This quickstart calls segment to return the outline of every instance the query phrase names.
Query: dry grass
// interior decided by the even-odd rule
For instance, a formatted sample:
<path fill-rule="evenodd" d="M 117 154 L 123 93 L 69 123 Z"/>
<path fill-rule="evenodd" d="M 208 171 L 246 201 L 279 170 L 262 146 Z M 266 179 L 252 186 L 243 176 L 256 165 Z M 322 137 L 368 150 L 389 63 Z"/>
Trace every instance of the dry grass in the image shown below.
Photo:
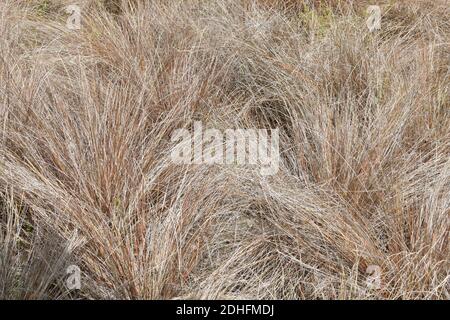
<path fill-rule="evenodd" d="M 450 129 L 450 7 L 447 1 L 376 1 L 383 9 L 382 30 L 370 34 L 366 28 L 365 1 L 135 1 L 117 6 L 110 1 L 82 1 L 82 30 L 67 30 L 64 6 L 72 1 L 4 0 L 0 4 L 0 298 L 121 298 L 128 299 L 215 298 L 298 299 L 449 299 Z M 172 130 L 190 126 L 197 120 L 215 128 L 280 128 L 281 165 L 278 174 L 263 178 L 254 167 L 225 166 L 179 166 L 170 161 Z M 82 270 L 82 290 L 71 292 L 64 288 L 65 266 L 75 262 Z M 381 267 L 381 288 L 369 289 L 365 284 L 369 264 Z"/>

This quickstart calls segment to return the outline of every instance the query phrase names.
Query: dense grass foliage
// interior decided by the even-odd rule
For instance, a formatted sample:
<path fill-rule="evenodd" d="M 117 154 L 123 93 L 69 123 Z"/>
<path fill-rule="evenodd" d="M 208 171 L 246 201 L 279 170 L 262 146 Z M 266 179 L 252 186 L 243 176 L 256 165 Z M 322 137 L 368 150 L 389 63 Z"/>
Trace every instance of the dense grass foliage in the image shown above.
<path fill-rule="evenodd" d="M 240 0 L 182 1 L 77 1 L 82 13 L 80 30 L 68 30 L 66 6 L 75 2 L 63 0 L 1 0 L 0 13 L 0 299 L 50 299 L 77 298 L 170 299 L 175 298 L 222 299 L 245 298 L 268 299 L 445 299 L 449 298 L 450 132 L 450 6 L 447 0 L 375 1 L 249 1 Z M 263 177 L 254 166 L 220 165 L 175 165 L 171 160 L 173 130 L 191 127 L 196 120 L 211 128 L 279 128 L 281 161 L 278 174 Z M 381 29 L 370 33 L 366 25 L 368 4 L 378 4 L 382 11 Z M 82 272 L 80 290 L 69 290 L 65 284 L 68 265 L 78 265 Z M 374 287 L 367 284 L 371 266 L 379 267 L 380 285 Z"/>

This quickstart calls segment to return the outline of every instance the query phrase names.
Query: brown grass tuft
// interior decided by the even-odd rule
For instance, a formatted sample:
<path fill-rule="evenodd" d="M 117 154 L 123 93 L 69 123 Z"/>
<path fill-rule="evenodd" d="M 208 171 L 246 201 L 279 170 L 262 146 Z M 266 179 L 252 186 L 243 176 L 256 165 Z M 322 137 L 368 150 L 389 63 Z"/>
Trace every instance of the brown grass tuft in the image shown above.
<path fill-rule="evenodd" d="M 366 2 L 348 1 L 105 1 L 78 1 L 82 9 L 82 29 L 74 31 L 66 29 L 64 7 L 72 1 L 5 0 L 0 3 L 0 298 L 80 298 L 171 299 L 175 298 L 338 299 L 447 299 L 449 295 L 450 135 L 450 8 L 445 1 L 382 1 L 382 30 L 370 34 L 366 26 Z M 216 128 L 280 128 L 281 165 L 278 174 L 264 178 L 252 166 L 179 166 L 170 161 L 171 135 L 176 128 L 190 127 L 195 120 Z M 82 270 L 82 289 L 73 293 L 64 287 L 66 265 L 77 264 Z M 381 269 L 381 287 L 367 288 L 367 268 L 373 264 Z M 42 256 L 49 264 L 42 268 Z"/>

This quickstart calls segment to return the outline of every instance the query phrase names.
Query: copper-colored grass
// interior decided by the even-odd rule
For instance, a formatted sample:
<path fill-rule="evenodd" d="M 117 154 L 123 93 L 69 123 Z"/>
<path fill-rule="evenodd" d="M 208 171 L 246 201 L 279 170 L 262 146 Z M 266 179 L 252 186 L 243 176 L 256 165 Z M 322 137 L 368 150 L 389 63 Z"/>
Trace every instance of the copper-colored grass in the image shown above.
<path fill-rule="evenodd" d="M 450 136 L 449 64 L 450 60 L 450 10 L 445 1 L 382 1 L 382 29 L 371 34 L 366 27 L 365 1 L 152 1 L 114 2 L 82 1 L 82 30 L 67 30 L 64 6 L 71 1 L 48 1 L 51 6 L 42 6 L 43 1 L 8 0 L 0 2 L 0 298 L 78 298 L 173 299 L 177 298 L 336 299 L 448 299 L 449 292 Z M 274 176 L 262 177 L 253 166 L 175 165 L 170 158 L 172 131 L 190 125 L 196 120 L 215 128 L 280 128 L 281 169 Z M 75 263 L 82 271 L 82 289 L 70 292 L 65 285 L 65 267 Z M 367 285 L 369 265 L 380 267 L 381 286 L 374 288 Z M 42 268 L 42 258 L 50 264 Z"/>

